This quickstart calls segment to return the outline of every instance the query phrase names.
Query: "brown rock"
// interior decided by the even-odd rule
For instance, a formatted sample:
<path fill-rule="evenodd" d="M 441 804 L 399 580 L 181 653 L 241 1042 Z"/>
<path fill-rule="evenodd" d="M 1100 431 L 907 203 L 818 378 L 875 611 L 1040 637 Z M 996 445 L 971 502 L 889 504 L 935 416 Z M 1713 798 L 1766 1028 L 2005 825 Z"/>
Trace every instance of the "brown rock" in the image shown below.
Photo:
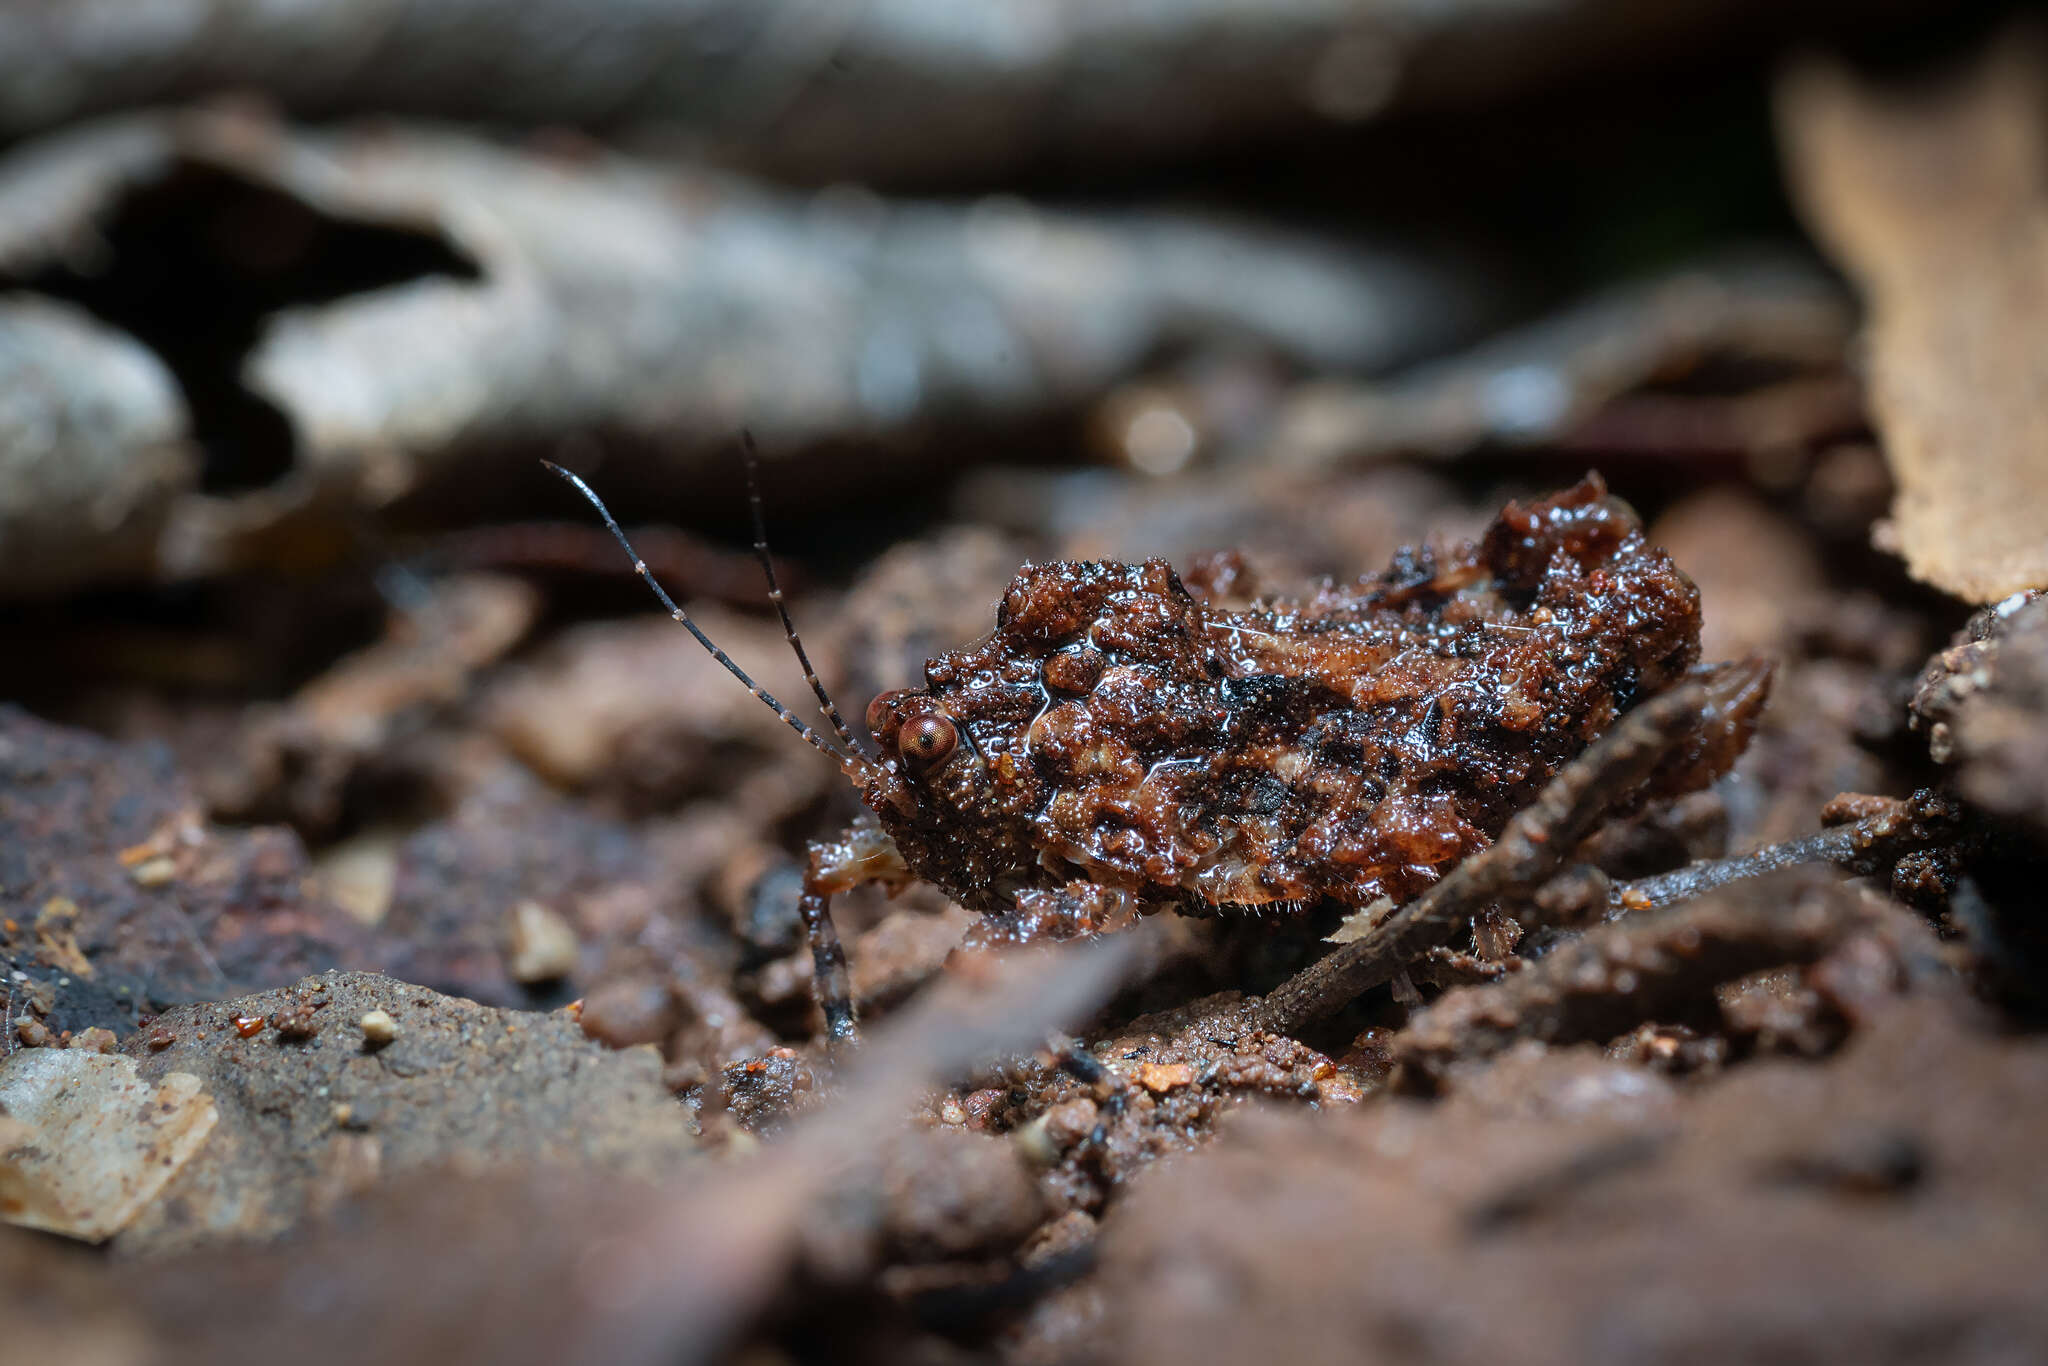
<path fill-rule="evenodd" d="M 687 1119 L 661 1086 L 659 1060 L 648 1052 L 606 1052 L 565 1019 L 491 1009 L 370 974 L 326 974 L 280 992 L 167 1012 L 162 1023 L 177 1039 L 161 1049 L 138 1036 L 125 1047 L 147 1080 L 182 1071 L 199 1079 L 220 1106 L 220 1122 L 209 1144 L 120 1238 L 127 1251 L 156 1251 L 225 1239 L 270 1237 L 351 1189 L 454 1160 L 481 1165 L 556 1161 L 651 1178 L 666 1172 L 694 1146 Z M 331 1028 L 282 1048 L 265 1038 L 241 1040 L 231 1022 L 237 1017 L 262 1020 L 311 1000 L 324 1000 L 323 1012 L 364 1022 L 360 1031 Z M 347 1130 L 375 1138 L 376 1150 L 334 1147 L 338 1107 L 347 1107 Z M 397 1022 L 404 1023 L 380 1048 L 365 1047 Z"/>
<path fill-rule="evenodd" d="M 36 948 L 13 961 L 34 991 L 48 988 L 47 1022 L 55 1032 L 98 1025 L 125 1034 L 152 1008 L 286 983 L 320 967 L 367 964 L 378 956 L 369 933 L 338 909 L 305 894 L 306 856 L 296 836 L 280 829 L 221 829 L 201 820 L 199 800 L 159 745 L 123 745 L 38 720 L 16 708 L 0 705 L 0 916 L 34 927 Z M 172 864 L 173 879 L 134 876 L 161 860 Z"/>

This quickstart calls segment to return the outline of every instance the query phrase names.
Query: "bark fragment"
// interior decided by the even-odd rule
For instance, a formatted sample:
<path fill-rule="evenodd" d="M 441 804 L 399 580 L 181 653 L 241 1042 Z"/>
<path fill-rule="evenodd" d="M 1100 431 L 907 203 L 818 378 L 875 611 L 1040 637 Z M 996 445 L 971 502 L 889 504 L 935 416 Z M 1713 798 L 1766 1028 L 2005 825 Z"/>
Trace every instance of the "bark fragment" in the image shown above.
<path fill-rule="evenodd" d="M 125 115 L 13 149 L 0 163 L 0 282 L 135 309 L 118 288 L 128 256 L 178 248 L 178 273 L 220 275 L 218 296 L 166 296 L 181 316 L 138 318 L 182 383 L 177 395 L 118 334 L 72 338 L 71 395 L 106 392 L 122 402 L 83 430 L 112 469 L 89 487 L 140 529 L 97 556 L 88 537 L 42 568 L 52 587 L 140 563 L 172 578 L 345 554 L 349 508 L 374 508 L 515 454 L 552 453 L 571 436 L 628 452 L 650 477 L 728 459 L 731 434 L 750 427 L 773 456 L 830 438 L 875 446 L 942 421 L 1011 420 L 1069 410 L 1170 345 L 1246 349 L 1319 371 L 1376 369 L 1452 340 L 1486 312 L 1461 271 L 1418 251 L 1369 247 L 1189 211 L 1061 211 L 1002 196 L 964 203 L 779 191 L 723 173 L 609 152 L 549 156 L 446 129 L 383 125 L 304 130 L 245 109 Z M 79 524 L 78 491 L 62 481 L 50 507 L 0 508 L 0 563 L 26 555 L 41 516 Z M 209 413 L 207 480 L 217 497 L 198 493 L 184 430 Z M 0 466 L 32 455 L 32 429 L 0 420 Z M 0 323 L 51 333 L 52 306 L 28 299 Z M 0 364 L 40 374 L 0 326 Z M 247 236 L 281 256 L 252 266 Z M 291 233 L 272 234 L 263 215 L 289 220 Z"/>

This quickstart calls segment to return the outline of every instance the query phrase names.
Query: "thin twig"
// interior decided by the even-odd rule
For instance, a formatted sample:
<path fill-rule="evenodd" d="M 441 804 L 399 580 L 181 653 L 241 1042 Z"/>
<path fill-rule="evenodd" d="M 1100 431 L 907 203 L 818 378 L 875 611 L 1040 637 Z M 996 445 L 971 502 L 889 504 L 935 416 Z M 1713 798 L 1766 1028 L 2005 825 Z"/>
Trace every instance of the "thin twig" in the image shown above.
<path fill-rule="evenodd" d="M 1855 855 L 1859 826 L 1843 827 L 1762 848 L 1744 856 L 1697 862 L 1673 871 L 1614 885 L 1606 920 L 1615 920 L 1634 913 L 1664 908 L 1696 897 L 1721 886 L 1803 864 L 1820 863 L 1845 864 Z"/>
<path fill-rule="evenodd" d="M 1955 837 L 1955 809 L 1950 801 L 1931 791 L 1923 791 L 1889 809 L 1848 825 L 1765 847 L 1737 857 L 1695 863 L 1673 871 L 1614 885 L 1606 920 L 1677 904 L 1723 886 L 1801 864 L 1832 863 L 1859 875 L 1885 871 L 1907 853 L 1951 843 Z"/>
<path fill-rule="evenodd" d="M 1708 712 L 1743 694 L 1769 666 L 1752 660 L 1722 671 L 1712 679 L 1689 682 L 1641 705 L 1577 759 L 1560 771 L 1534 802 L 1512 820 L 1497 843 L 1464 862 L 1435 887 L 1281 985 L 1260 1003 L 1254 1015 L 1261 1028 L 1288 1034 L 1343 1007 L 1361 993 L 1383 983 L 1481 909 L 1513 891 L 1531 887 L 1550 876 L 1601 818 L 1638 788 L 1672 749 L 1697 730 Z"/>

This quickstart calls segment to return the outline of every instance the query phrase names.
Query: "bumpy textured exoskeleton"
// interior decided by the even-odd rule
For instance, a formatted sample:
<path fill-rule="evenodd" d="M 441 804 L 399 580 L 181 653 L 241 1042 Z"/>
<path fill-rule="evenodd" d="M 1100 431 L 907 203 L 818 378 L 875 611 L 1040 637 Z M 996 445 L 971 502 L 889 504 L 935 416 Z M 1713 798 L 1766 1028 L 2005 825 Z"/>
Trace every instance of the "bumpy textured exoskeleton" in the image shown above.
<path fill-rule="evenodd" d="M 1293 911 L 1327 898 L 1352 906 L 1409 901 L 1498 835 L 1510 817 L 1632 705 L 1681 681 L 1699 660 L 1699 600 L 1692 582 L 1644 538 L 1636 515 L 1592 476 L 1549 499 L 1505 508 L 1476 545 L 1401 550 L 1385 572 L 1288 598 L 1259 594 L 1234 556 L 1211 557 L 1183 580 L 1166 561 L 1026 564 L 1005 593 L 987 637 L 928 662 L 924 687 L 881 694 L 865 715 L 879 755 L 833 749 L 784 712 L 785 719 L 837 758 L 871 813 L 840 838 L 812 845 L 801 904 L 829 1036 L 847 1039 L 856 1028 L 843 957 L 829 915 L 830 896 L 869 881 L 897 888 L 919 878 L 987 917 L 999 938 L 1062 937 L 1105 930 L 1163 908 L 1194 914 Z M 1726 769 L 1747 742 L 1764 698 L 1758 687 L 1737 707 L 1702 717 L 1699 734 L 1646 783 L 1643 798 L 1696 789 Z"/>

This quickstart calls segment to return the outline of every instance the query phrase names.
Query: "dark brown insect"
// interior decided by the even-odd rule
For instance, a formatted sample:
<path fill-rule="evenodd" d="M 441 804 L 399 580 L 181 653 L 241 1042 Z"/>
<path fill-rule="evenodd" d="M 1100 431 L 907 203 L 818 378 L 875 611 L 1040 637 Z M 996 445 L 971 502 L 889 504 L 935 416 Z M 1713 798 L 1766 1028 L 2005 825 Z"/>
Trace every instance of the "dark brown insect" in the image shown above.
<path fill-rule="evenodd" d="M 829 896 L 863 883 L 926 880 L 1018 940 L 1096 932 L 1165 908 L 1189 914 L 1293 912 L 1326 898 L 1354 907 L 1410 901 L 1492 840 L 1545 783 L 1635 704 L 1682 681 L 1698 662 L 1698 591 L 1668 557 L 1645 542 L 1637 516 L 1592 476 L 1541 502 L 1508 505 L 1476 545 L 1401 550 L 1385 572 L 1287 599 L 1255 593 L 1234 557 L 1212 557 L 1184 582 L 1165 561 L 1026 564 L 1005 593 L 987 637 L 927 662 L 925 686 L 877 696 L 864 717 L 880 754 L 869 756 L 841 720 L 791 628 L 757 522 L 757 547 L 788 637 L 840 743 L 835 746 L 761 690 L 655 585 L 670 613 L 793 728 L 839 763 L 871 811 L 842 837 L 813 845 L 802 900 L 829 1035 L 842 1040 L 855 1030 L 843 958 L 829 915 Z M 1643 783 L 1640 800 L 1691 790 L 1718 776 L 1745 746 L 1764 698 L 1761 684 L 1713 716 Z M 618 528 L 583 481 L 557 469 L 575 485 Z"/>

